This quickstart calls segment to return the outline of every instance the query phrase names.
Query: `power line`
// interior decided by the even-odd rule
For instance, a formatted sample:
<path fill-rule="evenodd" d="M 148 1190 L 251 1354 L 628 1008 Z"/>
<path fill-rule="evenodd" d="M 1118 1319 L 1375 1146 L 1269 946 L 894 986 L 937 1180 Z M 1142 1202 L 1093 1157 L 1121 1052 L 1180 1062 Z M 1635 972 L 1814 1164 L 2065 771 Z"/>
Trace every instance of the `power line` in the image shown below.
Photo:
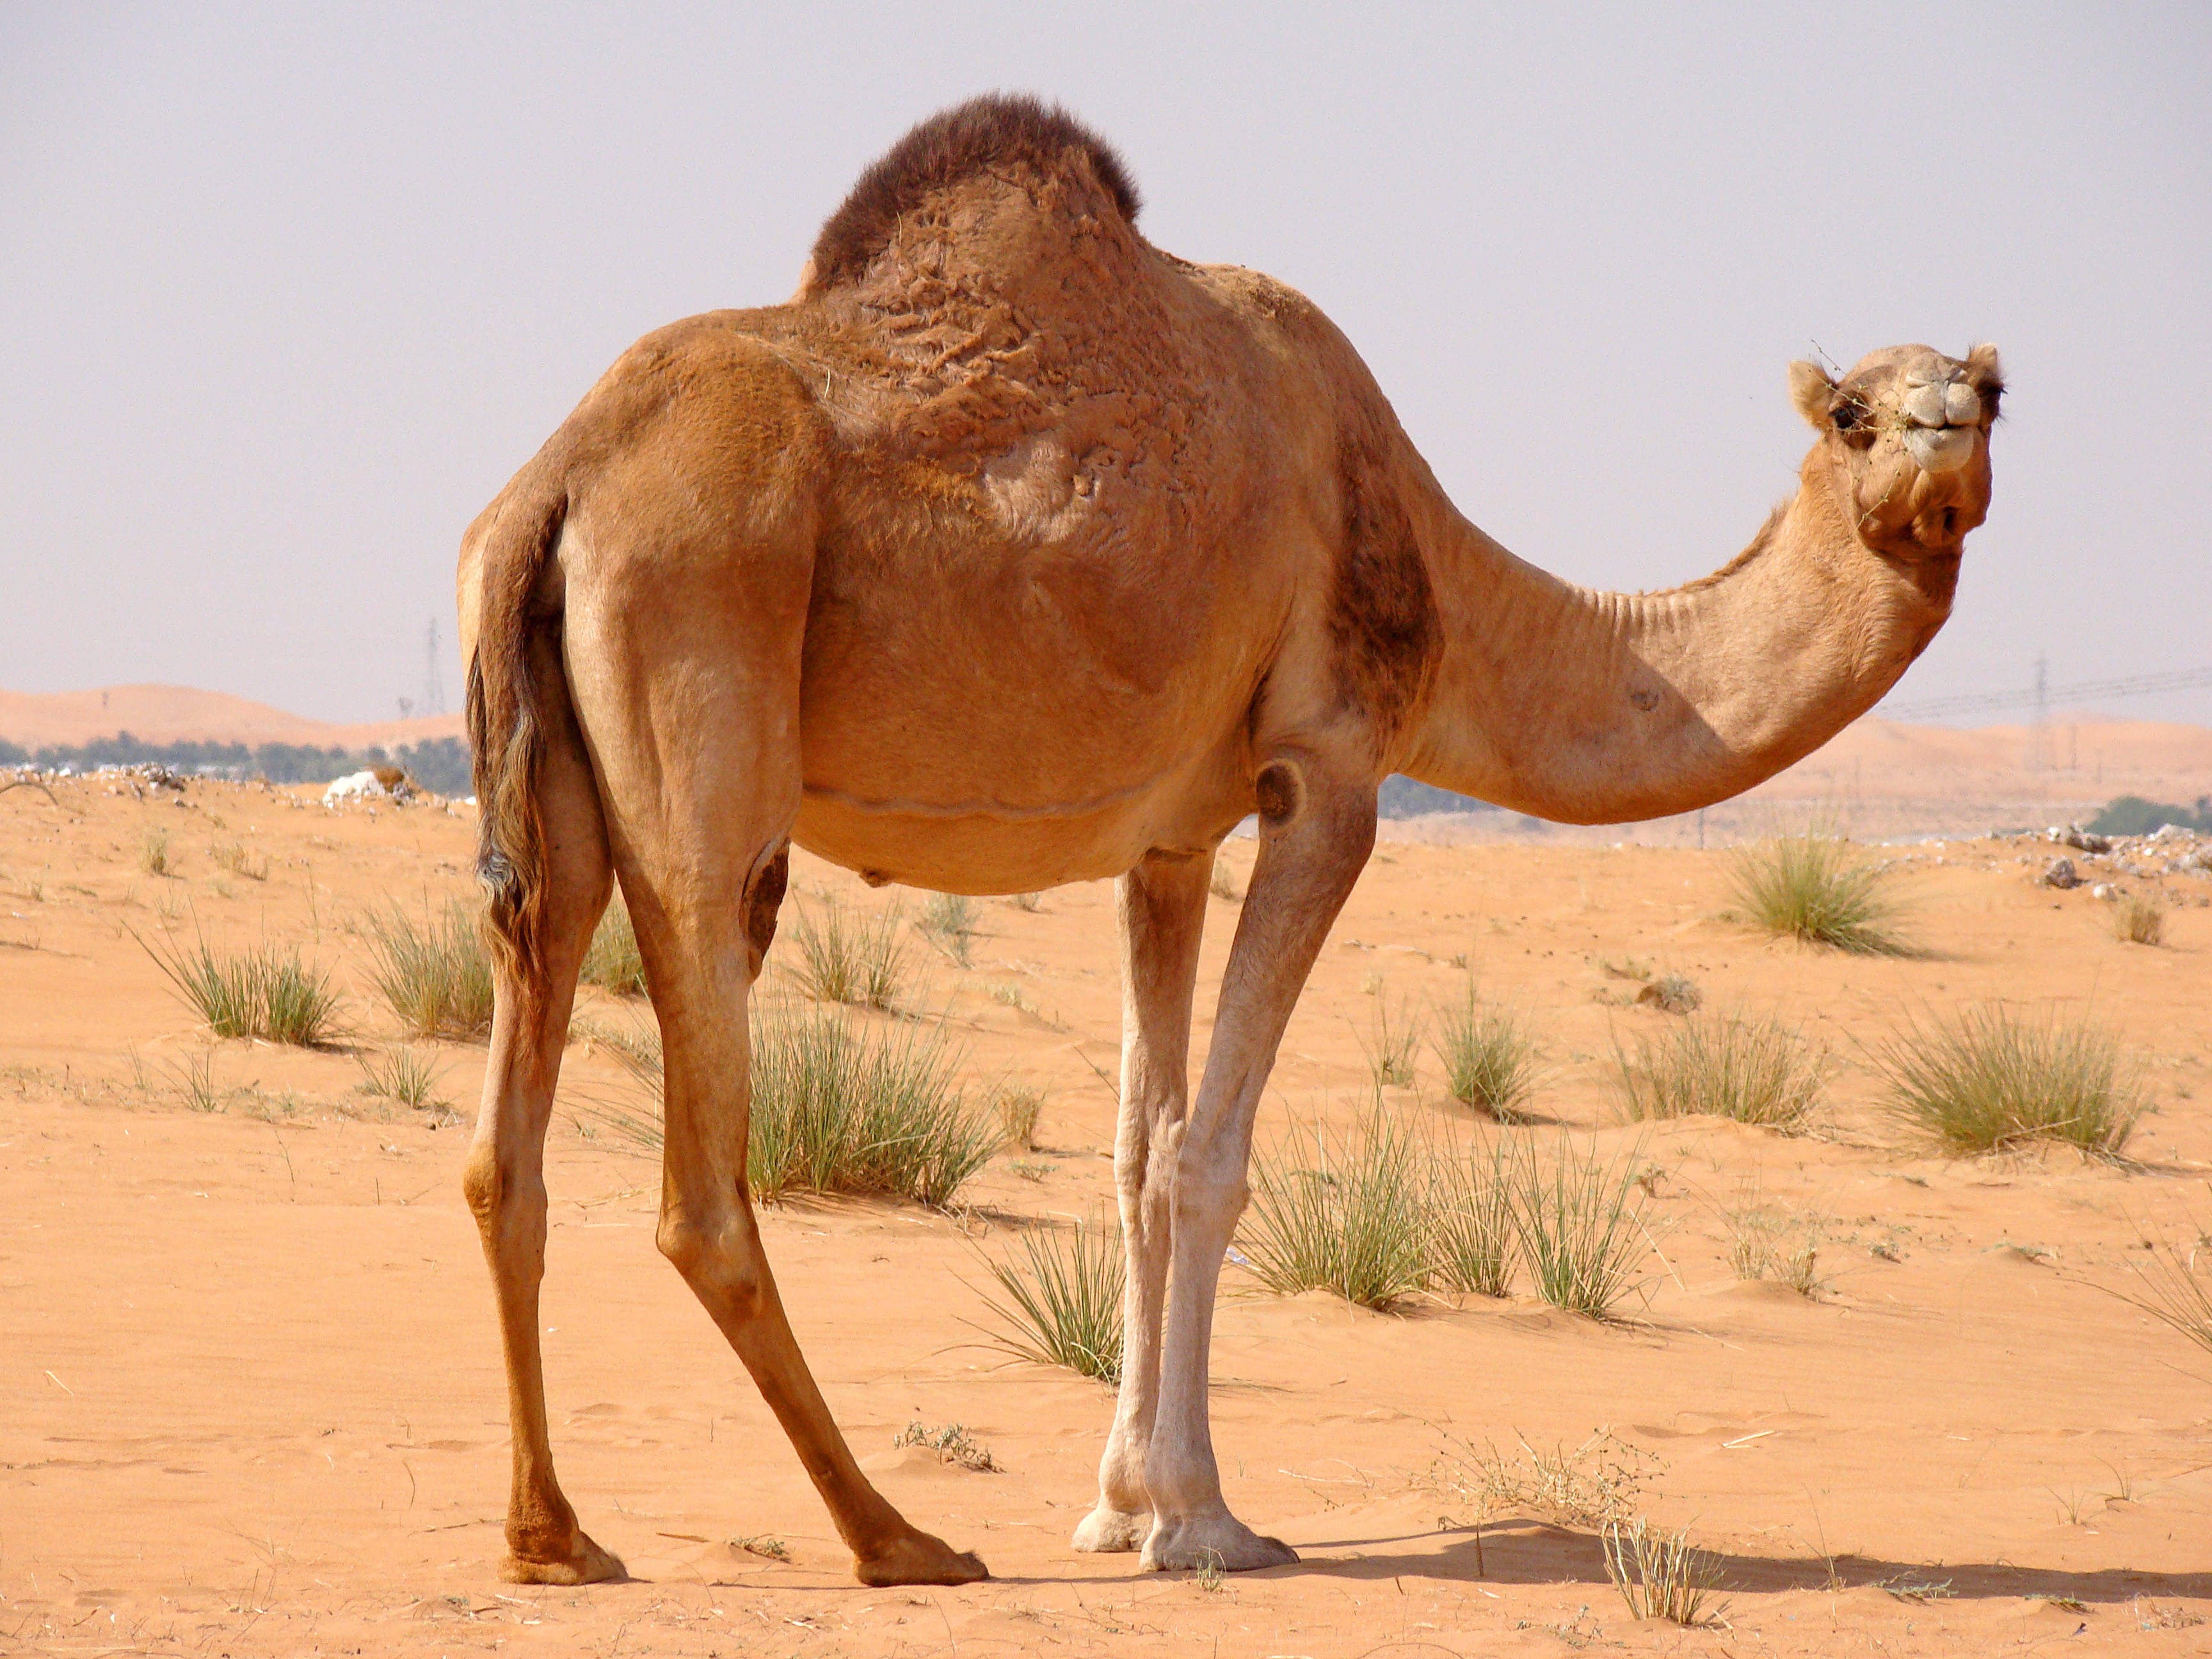
<path fill-rule="evenodd" d="M 1955 696 L 1906 703 L 1882 703 L 1874 712 L 1878 718 L 1896 720 L 1915 720 L 1974 711 L 2019 708 L 2047 708 L 2050 703 L 2127 696 L 2212 686 L 2212 667 L 2052 686 L 2044 684 L 2039 664 L 2037 685 L 2015 691 Z"/>

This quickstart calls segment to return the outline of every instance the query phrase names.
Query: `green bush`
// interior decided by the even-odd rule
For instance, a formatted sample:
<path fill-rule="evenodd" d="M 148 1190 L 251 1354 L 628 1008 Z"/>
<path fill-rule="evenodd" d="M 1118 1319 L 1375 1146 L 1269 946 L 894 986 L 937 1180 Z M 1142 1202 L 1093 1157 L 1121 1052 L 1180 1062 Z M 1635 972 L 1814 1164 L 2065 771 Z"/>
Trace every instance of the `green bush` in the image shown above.
<path fill-rule="evenodd" d="M 475 1041 L 489 1036 L 493 1017 L 494 996 L 492 965 L 478 932 L 474 912 L 455 899 L 447 902 L 441 917 L 426 913 L 420 923 L 395 903 L 386 912 L 372 915 L 367 922 L 372 959 L 370 979 L 375 990 L 410 1038 Z"/>
<path fill-rule="evenodd" d="M 2061 1140 L 2092 1154 L 2117 1156 L 2145 1107 L 2139 1083 L 2112 1039 L 2083 1016 L 2031 1018 L 1996 1005 L 1938 1018 L 1875 1048 L 1870 1057 L 1890 1088 L 1890 1109 L 1899 1120 L 1956 1153 L 1983 1152 L 2040 1138 Z"/>
<path fill-rule="evenodd" d="M 1767 932 L 1857 954 L 1910 955 L 1912 950 L 1893 929 L 1896 907 L 1880 890 L 1880 873 L 1859 860 L 1845 841 L 1815 829 L 1801 835 L 1781 836 L 1738 851 L 1734 862 L 1735 899 L 1750 921 Z"/>

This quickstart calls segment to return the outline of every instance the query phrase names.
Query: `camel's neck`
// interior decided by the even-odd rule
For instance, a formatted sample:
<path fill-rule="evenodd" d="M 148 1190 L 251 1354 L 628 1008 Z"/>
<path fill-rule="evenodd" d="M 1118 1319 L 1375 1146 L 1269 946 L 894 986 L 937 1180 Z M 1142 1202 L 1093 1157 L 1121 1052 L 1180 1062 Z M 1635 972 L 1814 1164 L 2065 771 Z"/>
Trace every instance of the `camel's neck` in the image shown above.
<path fill-rule="evenodd" d="M 1880 700 L 1948 615 L 1957 556 L 1910 566 L 1880 556 L 1853 535 L 1816 448 L 1795 498 L 1778 512 L 1746 553 L 1717 575 L 1671 592 L 1628 595 L 1577 588 L 1518 560 L 1462 518 L 1418 462 L 1406 483 L 1444 619 L 1445 643 L 1425 720 L 1409 739 L 1401 769 L 1422 781 L 1560 822 L 1627 822 L 1689 811 L 1741 792 L 1809 752 Z"/>

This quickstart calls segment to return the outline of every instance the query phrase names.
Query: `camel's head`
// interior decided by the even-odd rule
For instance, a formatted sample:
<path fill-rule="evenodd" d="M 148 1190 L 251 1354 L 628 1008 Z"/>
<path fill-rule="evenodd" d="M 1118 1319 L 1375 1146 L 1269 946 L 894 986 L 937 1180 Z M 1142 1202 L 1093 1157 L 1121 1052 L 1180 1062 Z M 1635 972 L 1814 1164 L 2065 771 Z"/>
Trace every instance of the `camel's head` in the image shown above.
<path fill-rule="evenodd" d="M 1990 495 L 1990 435 L 2003 389 L 1996 349 L 1980 343 L 1962 362 L 1922 345 L 1897 346 L 1869 355 L 1838 381 L 1810 362 L 1791 364 L 1792 390 L 1798 409 L 1821 435 L 1808 468 L 1824 462 L 1844 490 L 1861 538 L 1881 550 L 1905 557 L 1956 552 L 1966 534 L 1984 520 Z"/>

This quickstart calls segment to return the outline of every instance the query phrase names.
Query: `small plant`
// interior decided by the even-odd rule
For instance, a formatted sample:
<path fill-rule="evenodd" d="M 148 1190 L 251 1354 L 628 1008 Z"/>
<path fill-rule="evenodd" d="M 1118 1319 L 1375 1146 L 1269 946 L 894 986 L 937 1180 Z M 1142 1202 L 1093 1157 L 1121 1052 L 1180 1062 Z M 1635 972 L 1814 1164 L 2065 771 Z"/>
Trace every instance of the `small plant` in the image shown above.
<path fill-rule="evenodd" d="M 815 1000 L 892 1011 L 908 975 L 907 948 L 899 940 L 900 918 L 895 907 L 870 916 L 856 915 L 833 899 L 826 902 L 818 914 L 803 911 L 792 934 L 799 956 L 793 972 L 801 991 Z"/>
<path fill-rule="evenodd" d="M 212 1078 L 212 1050 L 203 1050 L 179 1061 L 172 1070 L 180 1086 L 188 1109 L 210 1115 L 224 1109 L 225 1095 L 215 1086 Z"/>
<path fill-rule="evenodd" d="M 1669 972 L 1645 984 L 1633 1000 L 1638 1005 L 1650 1004 L 1668 1013 L 1686 1016 L 1694 1012 L 1703 1005 L 1703 993 L 1693 981 L 1682 974 Z"/>
<path fill-rule="evenodd" d="M 1735 902 L 1749 921 L 1767 932 L 1857 954 L 1908 955 L 1912 950 L 1894 930 L 1895 906 L 1880 890 L 1881 873 L 1858 860 L 1844 839 L 1815 827 L 1801 835 L 1780 836 L 1740 850 L 1735 855 L 1733 887 Z"/>
<path fill-rule="evenodd" d="M 969 967 L 972 963 L 975 908 L 975 901 L 963 894 L 933 893 L 925 904 L 917 926 L 920 931 L 960 967 Z"/>
<path fill-rule="evenodd" d="M 1233 870 L 1223 856 L 1217 852 L 1212 866 L 1209 883 L 1209 892 L 1216 898 L 1233 902 L 1241 901 L 1243 895 L 1237 884 Z"/>
<path fill-rule="evenodd" d="M 1510 1289 L 1514 1245 L 1512 1159 L 1505 1145 L 1497 1141 L 1486 1152 L 1472 1148 L 1464 1158 L 1444 1162 L 1437 1172 L 1430 1194 L 1431 1282 L 1447 1291 L 1504 1297 Z"/>
<path fill-rule="evenodd" d="M 138 867 L 143 874 L 157 877 L 170 877 L 175 873 L 168 833 L 165 828 L 153 827 L 143 832 L 138 849 Z"/>
<path fill-rule="evenodd" d="M 337 1000 L 326 978 L 303 965 L 296 948 L 266 945 L 240 951 L 218 951 L 202 938 L 189 951 L 179 945 L 165 950 L 139 940 L 165 975 L 217 1037 L 258 1038 L 307 1048 L 325 1043 L 336 1031 Z"/>
<path fill-rule="evenodd" d="M 492 968 L 471 912 L 458 901 L 448 901 L 441 917 L 426 913 L 420 923 L 397 904 L 368 917 L 366 926 L 372 957 L 371 983 L 408 1037 L 422 1040 L 475 1041 L 488 1036 L 492 1020 L 494 997 Z"/>
<path fill-rule="evenodd" d="M 2195 1241 L 2179 1243 L 2159 1231 L 2145 1237 L 2146 1253 L 2143 1261 L 2129 1262 L 2142 1287 L 2139 1294 L 2118 1292 L 2126 1300 L 2203 1349 L 2212 1353 L 2212 1228 L 2191 1222 Z"/>
<path fill-rule="evenodd" d="M 1376 1107 L 1349 1133 L 1339 1137 L 1316 1122 L 1307 1135 L 1297 1132 L 1254 1160 L 1252 1200 L 1246 1215 L 1243 1246 L 1252 1273 L 1267 1288 L 1283 1295 L 1323 1288 L 1358 1304 L 1386 1311 L 1419 1291 L 1429 1278 L 1426 1149 L 1413 1130 Z"/>
<path fill-rule="evenodd" d="M 1034 1230 L 1020 1235 L 1018 1260 L 989 1261 L 990 1269 L 1006 1300 L 985 1299 L 985 1304 L 1010 1328 L 994 1336 L 994 1345 L 1019 1358 L 1066 1368 L 1114 1386 L 1120 1382 L 1122 1352 L 1121 1304 L 1125 1274 L 1124 1247 L 1118 1229 L 1079 1225 L 1070 1231 Z"/>
<path fill-rule="evenodd" d="M 1411 1088 L 1415 1083 L 1416 1057 L 1423 1030 L 1422 1014 L 1409 1003 L 1402 1000 L 1395 1007 L 1377 992 L 1370 1034 L 1361 1042 L 1376 1088 L 1391 1087 Z"/>
<path fill-rule="evenodd" d="M 730 1547 L 768 1559 L 787 1563 L 790 1559 L 788 1548 L 781 1539 L 768 1535 L 740 1535 L 729 1540 Z"/>
<path fill-rule="evenodd" d="M 2117 899 L 2111 915 L 2114 937 L 2118 942 L 2158 947 L 2164 940 L 2165 908 L 2154 899 L 2138 895 L 2126 894 Z"/>
<path fill-rule="evenodd" d="M 434 1091 L 441 1074 L 429 1060 L 410 1047 L 400 1047 L 387 1051 L 380 1058 L 360 1060 L 364 1076 L 360 1092 L 389 1100 L 410 1109 L 442 1110 L 447 1104 Z"/>
<path fill-rule="evenodd" d="M 1571 1450 L 1562 1443 L 1546 1452 L 1517 1436 L 1518 1455 L 1501 1455 L 1491 1442 L 1478 1448 L 1472 1442 L 1445 1437 L 1445 1449 L 1431 1472 L 1428 1484 L 1465 1516 L 1479 1525 L 1495 1515 L 1512 1511 L 1531 1512 L 1565 1527 L 1603 1527 L 1621 1522 L 1637 1511 L 1644 1484 L 1664 1472 L 1663 1461 L 1601 1427 Z"/>
<path fill-rule="evenodd" d="M 1557 1307 L 1602 1320 L 1610 1318 L 1622 1297 L 1640 1287 L 1638 1273 L 1649 1248 L 1640 1221 L 1642 1198 L 1638 1179 L 1642 1160 L 1640 1146 L 1608 1163 L 1594 1147 L 1580 1152 L 1564 1135 L 1547 1159 L 1524 1154 L 1513 1170 L 1515 1206 L 1523 1255 L 1541 1298 Z"/>
<path fill-rule="evenodd" d="M 267 857 L 249 855 L 242 843 L 234 841 L 217 844 L 210 848 L 211 860 L 222 871 L 242 878 L 256 881 L 266 881 L 270 869 Z"/>
<path fill-rule="evenodd" d="M 1006 1144 L 1023 1151 L 1036 1151 L 1036 1134 L 1044 1097 L 1042 1090 L 1006 1084 L 997 1088 L 991 1099 L 1003 1129 Z"/>
<path fill-rule="evenodd" d="M 1773 1018 L 1735 1017 L 1691 1019 L 1655 1038 L 1639 1038 L 1633 1058 L 1616 1048 L 1617 1079 L 1630 1121 L 1711 1115 L 1787 1131 L 1801 1128 L 1817 1099 L 1824 1067 L 1821 1057 L 1808 1051 L 1799 1032 Z"/>
<path fill-rule="evenodd" d="M 1884 1043 L 1869 1056 L 1891 1090 L 1890 1109 L 1899 1120 L 1959 1154 L 1991 1151 L 2042 1137 L 2059 1140 L 2096 1156 L 2117 1157 L 2145 1107 L 2139 1084 L 2112 1038 L 2082 1017 L 2033 1018 L 1997 1005 L 1961 1011 Z"/>
<path fill-rule="evenodd" d="M 1739 1280 L 1778 1282 L 1809 1298 L 1827 1287 L 1817 1272 L 1818 1252 L 1822 1240 L 1819 1224 L 1808 1216 L 1787 1214 L 1754 1206 L 1728 1212 L 1724 1218 L 1729 1229 L 1729 1262 Z"/>
<path fill-rule="evenodd" d="M 1721 1582 L 1718 1561 L 1688 1544 L 1685 1531 L 1655 1535 L 1640 1516 L 1630 1526 L 1609 1521 L 1601 1533 L 1607 1575 L 1636 1619 L 1661 1619 L 1691 1628 L 1715 1621 L 1720 1609 L 1708 1610 L 1707 1603 Z"/>
<path fill-rule="evenodd" d="M 584 981 L 622 996 L 643 995 L 647 990 L 644 963 L 630 914 L 618 892 L 603 914 L 583 958 L 580 976 Z"/>
<path fill-rule="evenodd" d="M 1444 1067 L 1447 1088 L 1452 1097 L 1505 1125 L 1526 1121 L 1522 1108 L 1535 1087 L 1537 1073 L 1534 1042 L 1522 1019 L 1510 1010 L 1484 1008 L 1478 1003 L 1471 986 L 1463 1002 L 1448 1008 L 1440 1019 L 1441 1035 L 1435 1049 Z"/>
<path fill-rule="evenodd" d="M 894 1449 L 913 1446 L 937 1452 L 939 1462 L 980 1473 L 1002 1472 L 989 1449 L 973 1440 L 962 1424 L 955 1423 L 934 1429 L 916 1419 L 898 1435 L 892 1443 Z"/>
<path fill-rule="evenodd" d="M 1041 908 L 1042 892 L 1033 891 L 1015 894 L 1008 896 L 1006 902 L 1019 911 L 1025 913 L 1036 913 Z"/>

